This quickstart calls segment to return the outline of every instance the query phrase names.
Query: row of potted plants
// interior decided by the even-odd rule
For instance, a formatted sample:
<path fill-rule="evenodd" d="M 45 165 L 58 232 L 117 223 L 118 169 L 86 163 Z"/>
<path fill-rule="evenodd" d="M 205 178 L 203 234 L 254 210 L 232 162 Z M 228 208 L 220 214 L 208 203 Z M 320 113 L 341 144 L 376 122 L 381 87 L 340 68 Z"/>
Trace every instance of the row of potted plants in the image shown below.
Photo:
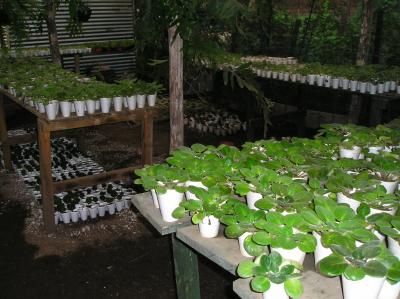
<path fill-rule="evenodd" d="M 39 59 L 1 59 L 0 72 L 0 87 L 6 89 L 12 94 L 20 99 L 26 104 L 36 108 L 41 113 L 46 113 L 48 118 L 52 120 L 56 118 L 59 112 L 65 117 L 70 117 L 71 112 L 79 116 L 96 113 L 96 110 L 101 110 L 102 113 L 109 113 L 112 103 L 115 112 L 119 112 L 124 108 L 132 110 L 145 107 L 147 99 L 148 106 L 154 106 L 156 102 L 157 94 L 163 90 L 163 86 L 155 82 L 149 83 L 137 79 L 125 80 L 120 81 L 115 84 L 109 84 L 101 82 L 88 78 L 78 77 L 72 73 Z"/>
<path fill-rule="evenodd" d="M 288 65 L 297 64 L 298 62 L 296 58 L 294 57 L 280 57 L 262 56 L 243 56 L 245 57 L 241 57 L 241 61 L 255 63 L 266 63 L 279 65 L 281 64 Z"/>
<path fill-rule="evenodd" d="M 190 213 L 194 224 L 198 224 L 201 235 L 209 238 L 218 236 L 221 222 L 227 238 L 238 238 L 239 249 L 244 256 L 255 257 L 254 267 L 260 267 L 261 257 L 270 252 L 275 252 L 291 263 L 302 264 L 306 253 L 314 253 L 317 268 L 322 274 L 330 276 L 342 276 L 345 298 L 354 298 L 353 288 L 362 288 L 365 283 L 371 291 L 359 298 L 396 298 L 400 290 L 399 261 L 399 236 L 397 211 L 399 204 L 398 182 L 400 171 L 399 149 L 400 133 L 386 126 L 368 128 L 352 125 L 328 125 L 323 127 L 315 139 L 266 140 L 244 144 L 241 150 L 224 145 L 217 148 L 198 144 L 175 151 L 166 163 L 146 167 L 136 172 L 139 177 L 136 182 L 152 192 L 154 206 L 159 207 L 163 221 L 172 222 Z M 266 290 L 268 283 L 264 274 L 255 280 L 263 281 L 263 288 L 252 287 L 255 291 Z M 287 272 L 291 280 L 294 269 Z M 388 250 L 385 242 L 388 238 Z"/>
<path fill-rule="evenodd" d="M 361 66 L 349 65 L 322 65 L 318 63 L 302 64 L 287 64 L 266 62 L 262 59 L 253 58 L 249 59 L 242 59 L 238 54 L 232 54 L 226 53 L 216 58 L 216 63 L 221 66 L 225 65 L 232 66 L 237 66 L 245 64 L 252 69 L 255 74 L 261 77 L 307 84 L 336 89 L 350 90 L 356 92 L 374 94 L 379 94 L 391 92 L 396 92 L 400 95 L 400 68 L 394 66 L 372 65 Z"/>

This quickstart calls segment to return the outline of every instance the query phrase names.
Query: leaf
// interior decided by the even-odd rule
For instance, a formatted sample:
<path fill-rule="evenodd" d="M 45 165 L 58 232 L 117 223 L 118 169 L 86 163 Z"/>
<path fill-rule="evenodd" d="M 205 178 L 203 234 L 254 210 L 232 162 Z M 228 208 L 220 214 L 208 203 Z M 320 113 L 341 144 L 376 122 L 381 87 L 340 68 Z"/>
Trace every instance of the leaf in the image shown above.
<path fill-rule="evenodd" d="M 392 280 L 397 282 L 400 281 L 400 261 L 399 261 L 395 263 L 391 265 L 391 266 L 388 270 L 387 274 L 387 278 L 391 279 Z"/>
<path fill-rule="evenodd" d="M 287 264 L 289 265 L 284 265 L 280 270 L 281 273 L 285 275 L 289 275 L 293 273 L 295 269 L 295 266 L 291 264 Z"/>
<path fill-rule="evenodd" d="M 183 218 L 186 212 L 185 208 L 181 207 L 176 208 L 173 212 L 172 215 L 172 216 L 177 219 L 179 219 Z"/>
<path fill-rule="evenodd" d="M 312 189 L 317 189 L 321 188 L 321 184 L 319 180 L 312 178 L 309 180 L 309 184 Z"/>
<path fill-rule="evenodd" d="M 367 258 L 374 258 L 378 256 L 382 251 L 382 245 L 379 240 L 371 242 L 362 245 L 360 248 L 364 257 Z"/>
<path fill-rule="evenodd" d="M 248 184 L 243 182 L 239 182 L 235 184 L 235 187 L 236 193 L 240 195 L 240 196 L 244 196 L 248 194 L 250 192 L 250 188 Z"/>
<path fill-rule="evenodd" d="M 251 280 L 251 287 L 253 291 L 262 293 L 268 291 L 270 287 L 270 282 L 268 278 L 264 276 L 257 276 Z"/>
<path fill-rule="evenodd" d="M 346 269 L 348 265 L 344 258 L 343 257 L 336 254 L 329 255 L 331 256 L 326 257 L 320 261 L 319 268 L 320 272 L 325 275 L 330 276 L 337 276 L 343 274 Z"/>
<path fill-rule="evenodd" d="M 279 269 L 283 261 L 283 259 L 281 255 L 277 252 L 276 251 L 272 251 L 269 256 L 271 263 L 271 268 L 273 272 L 278 272 Z"/>
<path fill-rule="evenodd" d="M 364 267 L 365 274 L 374 277 L 383 277 L 387 274 L 387 270 L 385 266 L 381 263 L 380 262 L 375 260 L 371 260 L 366 263 Z"/>
<path fill-rule="evenodd" d="M 349 265 L 343 274 L 346 278 L 352 281 L 358 281 L 364 278 L 365 277 L 365 273 L 363 269 L 361 268 L 355 267 L 351 265 Z"/>
<path fill-rule="evenodd" d="M 270 234 L 266 232 L 257 232 L 253 234 L 252 238 L 254 242 L 260 245 L 266 246 L 270 245 L 272 238 Z"/>
<path fill-rule="evenodd" d="M 335 208 L 334 212 L 335 218 L 340 222 L 353 219 L 355 217 L 355 213 L 354 212 L 350 207 L 343 205 L 339 205 Z"/>
<path fill-rule="evenodd" d="M 276 206 L 275 205 L 274 201 L 270 198 L 266 197 L 261 198 L 263 199 L 258 200 L 255 204 L 256 207 L 263 210 L 269 210 Z"/>
<path fill-rule="evenodd" d="M 243 278 L 248 278 L 253 276 L 253 268 L 256 266 L 253 261 L 246 260 L 241 262 L 240 263 L 237 270 L 238 275 Z"/>
<path fill-rule="evenodd" d="M 250 235 L 246 237 L 243 244 L 244 246 L 244 248 L 249 255 L 254 256 L 258 256 L 266 252 L 267 248 L 267 247 L 259 245 L 252 240 L 252 236 Z"/>
<path fill-rule="evenodd" d="M 232 224 L 234 225 L 230 225 L 225 228 L 225 235 L 229 238 L 237 238 L 244 234 L 246 231 L 247 230 L 243 228 L 237 224 Z"/>
<path fill-rule="evenodd" d="M 289 279 L 284 282 L 284 287 L 286 292 L 288 296 L 294 299 L 298 298 L 303 294 L 304 290 L 304 289 L 301 283 L 300 279 Z"/>
<path fill-rule="evenodd" d="M 314 252 L 317 245 L 317 242 L 314 236 L 306 234 L 305 234 L 300 241 L 299 245 L 298 243 L 298 248 L 302 251 L 306 253 L 309 253 Z"/>
<path fill-rule="evenodd" d="M 317 225 L 322 223 L 322 222 L 315 212 L 311 210 L 306 210 L 301 213 L 301 215 L 305 221 L 314 225 Z"/>
<path fill-rule="evenodd" d="M 195 224 L 199 224 L 205 217 L 206 216 L 204 212 L 200 212 L 198 213 L 193 215 L 192 218 L 192 222 Z"/>
<path fill-rule="evenodd" d="M 335 221 L 335 215 L 329 210 L 324 207 L 318 205 L 318 206 L 315 207 L 316 212 L 319 217 L 326 223 L 333 222 Z"/>
<path fill-rule="evenodd" d="M 377 237 L 370 231 L 366 229 L 355 229 L 350 232 L 353 238 L 354 238 L 359 241 L 364 242 L 368 242 L 372 240 L 376 240 Z"/>

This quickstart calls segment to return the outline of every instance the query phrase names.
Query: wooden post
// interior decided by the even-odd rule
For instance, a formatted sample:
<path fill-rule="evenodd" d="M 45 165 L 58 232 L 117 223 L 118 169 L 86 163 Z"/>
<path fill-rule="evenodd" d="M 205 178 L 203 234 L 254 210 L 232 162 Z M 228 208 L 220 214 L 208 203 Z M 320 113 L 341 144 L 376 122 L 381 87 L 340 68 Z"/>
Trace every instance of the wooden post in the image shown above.
<path fill-rule="evenodd" d="M 75 54 L 74 57 L 74 65 L 75 73 L 80 74 L 80 56 L 79 54 Z"/>
<path fill-rule="evenodd" d="M 45 120 L 38 118 L 37 122 L 38 132 L 39 155 L 40 165 L 40 172 L 41 190 L 43 213 L 44 227 L 46 231 L 51 232 L 55 231 L 54 210 L 53 192 L 52 169 L 52 158 L 50 138 L 51 133 L 49 129 L 48 124 Z"/>
<path fill-rule="evenodd" d="M 153 116 L 152 111 L 145 111 L 142 122 L 142 163 L 143 165 L 147 164 L 148 165 L 152 164 L 153 152 Z"/>
<path fill-rule="evenodd" d="M 170 69 L 169 73 L 170 103 L 170 152 L 171 152 L 179 147 L 184 145 L 184 133 L 183 100 L 183 51 L 182 53 L 183 42 L 176 30 L 177 30 L 176 26 L 169 28 L 168 32 L 169 36 L 169 65 Z"/>
<path fill-rule="evenodd" d="M 57 6 L 55 2 L 55 0 L 49 0 L 48 2 L 47 0 L 46 13 L 46 22 L 48 33 L 49 42 L 50 48 L 50 52 L 52 60 L 52 62 L 61 65 L 62 62 L 57 31 L 56 20 L 56 16 Z"/>
<path fill-rule="evenodd" d="M 175 275 L 177 291 L 177 295 L 178 299 L 200 299 L 200 288 L 199 279 L 198 262 L 197 255 L 188 247 L 176 238 L 175 234 L 171 234 L 172 243 L 174 260 L 175 271 Z"/>
<path fill-rule="evenodd" d="M 360 115 L 361 111 L 362 100 L 362 96 L 358 94 L 354 94 L 351 96 L 351 100 L 348 115 L 348 121 L 349 123 L 358 124 L 359 122 Z"/>
<path fill-rule="evenodd" d="M 4 95 L 0 93 L 0 138 L 3 155 L 4 165 L 6 170 L 8 171 L 12 171 L 11 154 L 10 146 L 9 141 L 6 122 L 6 118 L 4 106 Z"/>

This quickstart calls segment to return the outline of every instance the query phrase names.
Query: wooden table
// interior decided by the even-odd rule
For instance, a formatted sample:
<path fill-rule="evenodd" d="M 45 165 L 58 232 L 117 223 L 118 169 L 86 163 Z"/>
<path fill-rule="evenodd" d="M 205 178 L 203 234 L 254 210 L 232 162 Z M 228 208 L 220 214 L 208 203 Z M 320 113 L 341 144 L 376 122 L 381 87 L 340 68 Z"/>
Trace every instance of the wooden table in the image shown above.
<path fill-rule="evenodd" d="M 239 263 L 244 260 L 249 259 L 241 255 L 237 239 L 228 239 L 224 237 L 223 230 L 221 226 L 218 237 L 209 239 L 201 237 L 197 226 L 190 224 L 190 219 L 186 218 L 180 221 L 169 223 L 162 221 L 160 211 L 154 207 L 150 193 L 138 194 L 133 197 L 132 202 L 146 219 L 150 222 L 161 235 L 171 234 L 177 291 L 178 299 L 201 299 L 200 290 L 197 255 L 200 254 L 209 259 L 231 274 L 236 275 L 236 270 Z M 340 282 L 340 278 L 327 278 L 315 272 L 314 267 L 312 253 L 306 256 L 305 266 L 306 270 L 302 279 L 305 291 L 302 297 L 304 299 L 316 299 L 320 298 L 333 299 L 343 299 Z M 241 299 L 261 299 L 263 295 L 251 291 L 249 286 L 250 280 L 246 279 L 239 279 L 233 282 L 233 289 Z"/>
<path fill-rule="evenodd" d="M 58 117 L 54 120 L 48 120 L 45 114 L 40 113 L 34 108 L 24 104 L 20 99 L 14 96 L 4 89 L 0 89 L 0 139 L 3 152 L 4 163 L 6 170 L 12 171 L 11 154 L 10 145 L 35 141 L 35 135 L 27 135 L 15 137 L 9 137 L 7 131 L 4 103 L 5 99 L 9 99 L 36 116 L 37 120 L 37 138 L 39 146 L 39 156 L 41 188 L 44 221 L 45 229 L 50 232 L 55 230 L 54 213 L 54 206 L 53 195 L 60 192 L 70 190 L 81 187 L 87 187 L 111 181 L 118 180 L 125 178 L 132 174 L 137 167 L 130 167 L 104 172 L 99 174 L 55 182 L 52 179 L 52 170 L 51 145 L 50 138 L 52 132 L 107 124 L 111 124 L 129 121 L 136 122 L 140 122 L 142 126 L 142 165 L 147 164 L 152 164 L 153 150 L 153 119 L 156 109 L 149 107 L 130 111 L 124 110 L 120 112 L 100 113 L 79 117 L 74 114 L 67 118 L 62 117 Z"/>

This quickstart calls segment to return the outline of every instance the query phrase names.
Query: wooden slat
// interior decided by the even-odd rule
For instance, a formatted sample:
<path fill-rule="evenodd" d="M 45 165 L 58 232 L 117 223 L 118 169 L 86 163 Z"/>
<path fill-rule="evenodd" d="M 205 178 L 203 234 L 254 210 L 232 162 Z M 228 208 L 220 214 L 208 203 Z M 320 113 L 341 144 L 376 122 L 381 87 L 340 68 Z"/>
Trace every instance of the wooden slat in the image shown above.
<path fill-rule="evenodd" d="M 150 111 L 150 113 L 146 113 L 142 122 L 142 164 L 144 165 L 148 165 L 152 164 L 153 158 L 153 115 Z"/>
<path fill-rule="evenodd" d="M 0 89 L 0 94 L 4 95 L 7 98 L 11 100 L 17 104 L 18 105 L 27 110 L 39 118 L 45 118 L 45 115 L 41 113 L 32 107 L 26 105 L 15 96 L 10 93 L 6 90 L 4 89 Z"/>
<path fill-rule="evenodd" d="M 8 143 L 9 145 L 13 145 L 29 143 L 33 142 L 37 140 L 37 134 L 31 133 L 33 134 L 28 134 L 20 135 L 16 136 L 8 137 Z"/>
<path fill-rule="evenodd" d="M 56 182 L 53 183 L 53 188 L 55 194 L 60 192 L 67 191 L 79 188 L 83 188 L 88 187 L 107 182 L 125 179 L 134 173 L 134 171 L 139 167 L 129 167 L 127 168 L 123 168 L 89 176 L 82 177 Z"/>
<path fill-rule="evenodd" d="M 46 231 L 50 232 L 55 231 L 54 210 L 53 191 L 52 176 L 52 172 L 51 165 L 52 157 L 50 137 L 50 131 L 48 126 L 46 122 L 42 119 L 38 119 L 38 138 L 40 154 L 40 168 L 41 190 L 42 199 L 43 215 L 44 223 Z"/>
<path fill-rule="evenodd" d="M 6 117 L 4 107 L 4 95 L 0 93 L 0 137 L 1 145 L 3 153 L 4 165 L 6 170 L 10 171 L 12 170 L 11 155 L 11 151 L 8 138 L 7 128 L 6 121 Z"/>

